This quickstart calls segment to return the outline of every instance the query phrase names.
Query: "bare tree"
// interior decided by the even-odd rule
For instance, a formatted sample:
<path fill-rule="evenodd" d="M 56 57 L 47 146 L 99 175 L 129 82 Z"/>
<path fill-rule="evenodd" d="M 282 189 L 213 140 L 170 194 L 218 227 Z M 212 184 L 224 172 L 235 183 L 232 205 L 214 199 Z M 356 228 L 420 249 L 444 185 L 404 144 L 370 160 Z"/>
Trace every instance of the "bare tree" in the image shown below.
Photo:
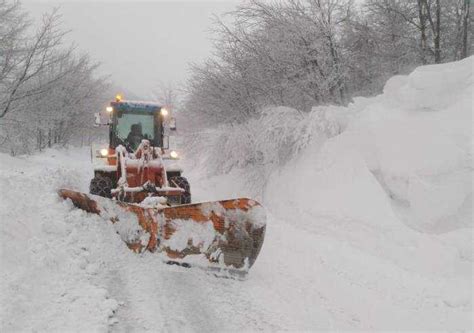
<path fill-rule="evenodd" d="M 440 63 L 449 60 L 449 55 L 454 55 L 451 60 L 462 58 L 461 54 L 468 55 L 469 41 L 469 9 L 470 5 L 468 0 L 423 0 L 367 0 L 367 6 L 372 9 L 376 8 L 382 11 L 390 12 L 395 14 L 405 21 L 407 25 L 411 27 L 413 32 L 404 38 L 411 39 L 418 34 L 419 59 L 421 64 L 432 63 Z"/>
<path fill-rule="evenodd" d="M 42 25 L 32 37 L 28 33 L 31 24 L 22 10 L 18 2 L 10 3 L 1 0 L 0 5 L 0 78 L 0 150 L 12 154 L 27 153 L 57 144 L 66 144 L 72 142 L 85 142 L 96 136 L 98 132 L 92 125 L 92 113 L 101 109 L 106 102 L 104 96 L 108 91 L 108 86 L 105 78 L 97 77 L 96 71 L 99 64 L 92 63 L 86 55 L 77 55 L 73 47 L 64 47 L 62 42 L 65 32 L 60 29 L 59 18 L 57 11 L 43 17 Z"/>
<path fill-rule="evenodd" d="M 185 106 L 187 113 L 212 122 L 245 122 L 252 117 L 258 117 L 261 110 L 268 106 L 288 106 L 303 111 L 309 111 L 313 105 L 346 103 L 354 96 L 380 93 L 387 79 L 394 75 L 407 73 L 419 65 L 455 60 L 469 55 L 471 29 L 468 2 L 463 0 L 367 0 L 359 6 L 354 6 L 350 0 L 288 0 L 274 1 L 248 0 L 227 16 L 225 20 L 217 18 L 214 31 L 215 47 L 213 57 L 200 65 L 193 65 Z"/>
<path fill-rule="evenodd" d="M 17 59 L 4 61 L 6 68 L 10 75 L 5 75 L 2 84 L 4 88 L 3 95 L 0 106 L 0 118 L 3 118 L 12 108 L 13 103 L 33 95 L 39 94 L 45 90 L 50 88 L 66 73 L 62 73 L 57 77 L 53 77 L 40 88 L 32 89 L 26 89 L 27 83 L 59 62 L 69 57 L 73 51 L 72 47 L 66 50 L 58 50 L 62 43 L 65 32 L 58 29 L 59 17 L 56 10 L 49 14 L 44 16 L 42 25 L 33 38 L 26 38 L 26 40 L 17 54 Z"/>
<path fill-rule="evenodd" d="M 178 90 L 174 84 L 170 82 L 166 83 L 160 82 L 157 87 L 153 93 L 155 99 L 161 103 L 162 105 L 173 109 L 178 107 L 179 101 Z"/>
<path fill-rule="evenodd" d="M 216 35 L 215 56 L 203 65 L 193 65 L 192 70 L 193 76 L 188 85 L 189 92 L 186 107 L 191 112 L 199 113 L 216 121 L 233 121 L 242 122 L 255 115 L 267 105 L 284 105 L 307 111 L 314 105 L 329 103 L 341 104 L 347 101 L 346 70 L 340 35 L 344 23 L 351 15 L 351 0 L 295 0 L 284 2 L 269 2 L 258 0 L 252 0 L 241 5 L 228 15 L 232 23 L 217 19 L 214 31 Z"/>
<path fill-rule="evenodd" d="M 424 22 L 427 20 L 429 23 L 431 28 L 433 39 L 433 49 L 434 63 L 441 63 L 441 47 L 440 43 L 441 39 L 441 9 L 440 0 L 435 0 L 434 4 L 429 0 L 418 0 L 419 11 L 421 14 L 420 20 Z M 433 16 L 433 5 L 435 13 Z M 424 31 L 421 32 L 424 34 Z M 421 28 L 421 22 L 420 23 Z M 425 36 L 426 39 L 426 33 Z"/>
<path fill-rule="evenodd" d="M 461 46 L 462 44 L 460 58 L 463 59 L 467 57 L 468 55 L 468 50 L 469 46 L 468 39 L 469 27 L 470 5 L 470 1 L 468 0 L 464 0 L 462 6 L 461 14 L 462 22 L 462 41 Z"/>

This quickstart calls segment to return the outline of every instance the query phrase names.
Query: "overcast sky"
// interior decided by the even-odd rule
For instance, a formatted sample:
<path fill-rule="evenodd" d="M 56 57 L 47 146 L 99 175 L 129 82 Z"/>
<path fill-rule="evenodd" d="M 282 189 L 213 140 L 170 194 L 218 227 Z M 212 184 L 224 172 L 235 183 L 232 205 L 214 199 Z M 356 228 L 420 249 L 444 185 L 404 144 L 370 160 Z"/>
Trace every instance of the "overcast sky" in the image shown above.
<path fill-rule="evenodd" d="M 188 63 L 201 61 L 211 54 L 211 44 L 209 31 L 212 14 L 221 14 L 235 8 L 240 0 L 210 1 L 205 2 L 193 0 L 181 1 L 118 1 L 106 0 L 102 1 L 82 0 L 71 1 L 23 0 L 24 7 L 36 20 L 44 13 L 58 6 L 62 15 L 64 28 L 72 31 L 67 38 L 76 43 L 79 49 L 88 53 L 96 60 L 102 63 L 101 72 L 112 75 L 112 81 L 119 86 L 132 91 L 140 97 L 149 97 L 150 92 L 161 82 L 184 82 L 188 76 Z"/>

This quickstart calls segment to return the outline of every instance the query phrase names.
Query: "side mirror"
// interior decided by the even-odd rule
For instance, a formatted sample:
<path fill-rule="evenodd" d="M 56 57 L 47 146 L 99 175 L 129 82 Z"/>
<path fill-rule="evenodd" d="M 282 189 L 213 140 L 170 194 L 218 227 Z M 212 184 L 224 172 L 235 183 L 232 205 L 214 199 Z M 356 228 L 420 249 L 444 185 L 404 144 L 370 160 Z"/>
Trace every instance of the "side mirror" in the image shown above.
<path fill-rule="evenodd" d="M 174 130 L 178 129 L 176 127 L 176 118 L 172 117 L 171 119 L 170 117 L 169 126 L 170 130 L 176 131 Z"/>
<path fill-rule="evenodd" d="M 96 127 L 107 126 L 112 125 L 110 118 L 110 116 L 108 119 L 106 123 L 102 123 L 102 119 L 100 113 L 96 113 L 94 114 L 95 118 L 94 126 Z"/>
<path fill-rule="evenodd" d="M 170 136 L 167 135 L 163 136 L 163 143 L 162 148 L 165 149 L 169 149 L 169 137 Z"/>
<path fill-rule="evenodd" d="M 97 127 L 101 126 L 102 125 L 101 120 L 101 118 L 100 113 L 96 113 L 94 114 L 95 118 L 95 122 L 94 126 Z"/>

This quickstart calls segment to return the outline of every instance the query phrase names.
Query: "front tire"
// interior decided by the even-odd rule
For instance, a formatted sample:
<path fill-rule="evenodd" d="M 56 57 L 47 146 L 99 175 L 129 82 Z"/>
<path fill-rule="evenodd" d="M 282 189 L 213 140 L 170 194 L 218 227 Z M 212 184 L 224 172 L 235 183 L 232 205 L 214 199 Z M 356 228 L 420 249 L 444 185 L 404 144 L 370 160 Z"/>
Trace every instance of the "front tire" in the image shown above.
<path fill-rule="evenodd" d="M 111 193 L 112 187 L 112 181 L 110 178 L 102 176 L 96 176 L 91 180 L 89 190 L 90 190 L 90 194 L 96 195 L 108 198 L 112 197 Z"/>
<path fill-rule="evenodd" d="M 185 190 L 185 192 L 180 196 L 181 200 L 180 204 L 190 204 L 191 202 L 191 198 L 190 185 L 188 181 L 185 177 L 177 176 L 169 178 L 169 181 L 172 187 L 179 187 Z"/>

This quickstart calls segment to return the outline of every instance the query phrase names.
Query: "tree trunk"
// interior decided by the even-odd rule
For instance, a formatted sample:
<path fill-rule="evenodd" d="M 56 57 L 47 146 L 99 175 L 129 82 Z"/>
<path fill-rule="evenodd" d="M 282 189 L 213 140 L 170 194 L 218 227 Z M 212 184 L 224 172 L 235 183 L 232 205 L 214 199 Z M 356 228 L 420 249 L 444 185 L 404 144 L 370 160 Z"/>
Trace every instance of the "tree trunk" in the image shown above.
<path fill-rule="evenodd" d="M 331 56 L 332 57 L 333 65 L 336 70 L 337 73 L 336 86 L 331 88 L 332 93 L 334 90 L 332 89 L 336 88 L 338 96 L 334 96 L 338 99 L 339 104 L 344 104 L 345 102 L 345 84 L 342 75 L 340 71 L 341 69 L 339 57 L 334 43 L 331 36 L 328 38 Z"/>
<path fill-rule="evenodd" d="M 420 57 L 421 62 L 423 65 L 427 63 L 426 58 L 426 47 L 427 43 L 426 30 L 426 17 L 424 13 L 422 0 L 417 0 L 418 8 L 418 12 L 420 24 L 420 36 Z"/>
<path fill-rule="evenodd" d="M 434 36 L 434 49 L 435 63 L 438 63 L 437 64 L 441 62 L 441 55 L 440 40 L 441 20 L 441 13 L 440 0 L 436 0 L 436 24 Z"/>
<path fill-rule="evenodd" d="M 50 127 L 48 130 L 48 148 L 51 148 L 52 146 L 52 131 Z"/>
<path fill-rule="evenodd" d="M 461 59 L 465 59 L 468 55 L 468 31 L 469 25 L 468 27 L 469 21 L 469 13 L 470 3 L 469 5 L 470 0 L 464 0 L 462 15 L 463 15 L 462 32 L 462 42 L 461 55 Z"/>
<path fill-rule="evenodd" d="M 42 130 L 40 129 L 38 129 L 37 137 L 38 149 L 40 152 L 42 149 Z"/>

